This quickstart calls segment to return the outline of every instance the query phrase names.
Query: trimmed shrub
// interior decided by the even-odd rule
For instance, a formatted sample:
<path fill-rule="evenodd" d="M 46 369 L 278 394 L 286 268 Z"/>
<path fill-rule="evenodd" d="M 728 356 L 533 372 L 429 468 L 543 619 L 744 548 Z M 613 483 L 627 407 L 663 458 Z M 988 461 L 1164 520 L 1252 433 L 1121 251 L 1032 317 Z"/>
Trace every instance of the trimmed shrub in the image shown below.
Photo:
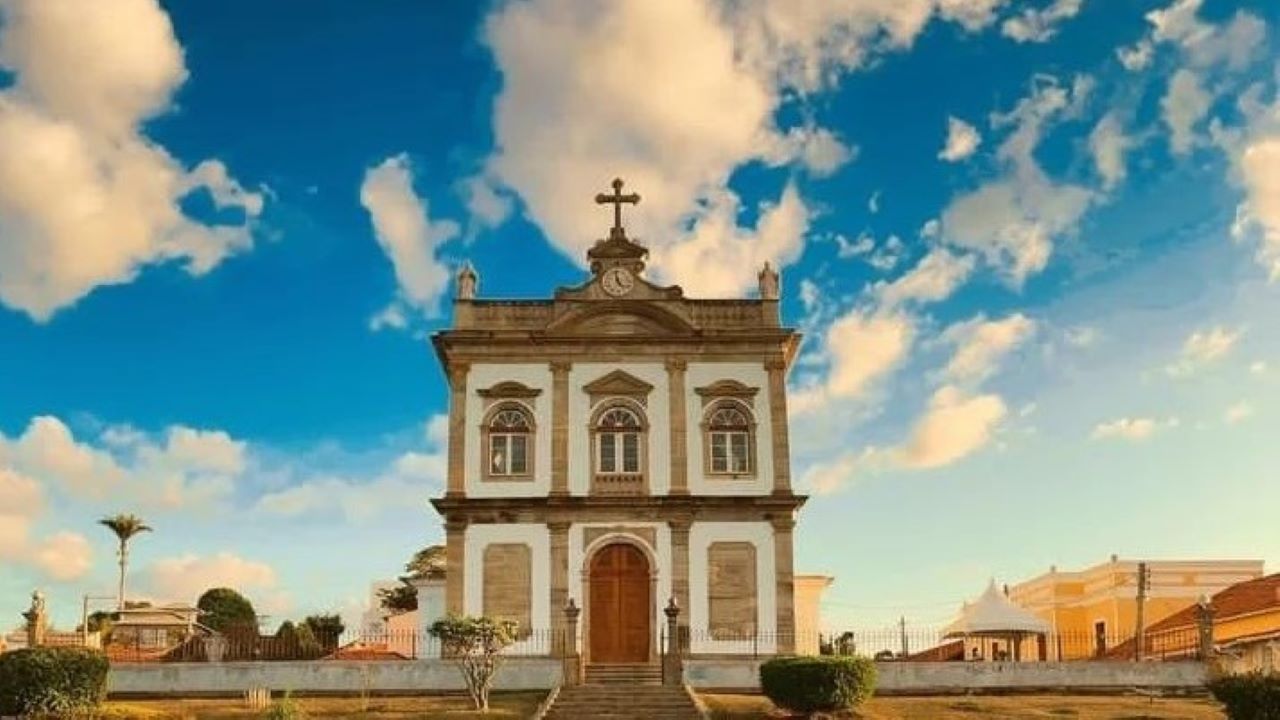
<path fill-rule="evenodd" d="M 828 712 L 852 708 L 869 698 L 874 691 L 876 679 L 876 667 L 870 659 L 850 656 L 818 656 L 814 657 L 780 657 L 764 662 L 759 670 L 762 692 L 778 707 L 806 715 L 818 712 Z"/>
<path fill-rule="evenodd" d="M 1280 720 L 1280 674 L 1265 674 L 1255 672 L 1247 674 L 1221 676 L 1210 681 L 1209 689 L 1215 698 L 1225 706 L 1227 715 L 1230 720 Z"/>
<path fill-rule="evenodd" d="M 0 656 L 0 716 L 48 714 L 58 716 L 80 713 L 95 708 L 105 695 L 109 663 L 101 652 L 83 648 L 40 647 L 13 651 Z"/>

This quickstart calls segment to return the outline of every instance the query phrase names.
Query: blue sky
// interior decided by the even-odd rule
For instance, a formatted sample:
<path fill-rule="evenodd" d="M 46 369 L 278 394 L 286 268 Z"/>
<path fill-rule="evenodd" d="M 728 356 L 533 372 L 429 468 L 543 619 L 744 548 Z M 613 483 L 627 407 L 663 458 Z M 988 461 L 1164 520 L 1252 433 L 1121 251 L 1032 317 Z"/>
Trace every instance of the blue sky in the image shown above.
<path fill-rule="evenodd" d="M 581 254 L 609 220 L 590 200 L 616 174 L 645 197 L 628 222 L 653 251 L 652 275 L 702 297 L 749 295 L 763 261 L 783 267 L 785 318 L 807 336 L 791 379 L 794 476 L 811 498 L 801 517 L 797 567 L 836 575 L 825 610 L 831 626 L 941 622 L 992 576 L 1012 582 L 1043 570 L 1123 557 L 1245 557 L 1280 562 L 1276 434 L 1280 422 L 1280 118 L 1280 8 L 1265 0 L 1043 0 L 812 0 L 802 3 L 582 3 L 566 0 L 483 3 L 224 2 L 0 0 L 0 615 L 14 620 L 32 586 L 47 588 L 57 620 L 71 625 L 82 593 L 109 593 L 114 571 L 111 537 L 92 520 L 117 509 L 142 513 L 157 530 L 136 543 L 130 584 L 140 596 L 187 599 L 210 583 L 238 584 L 274 621 L 318 609 L 358 610 L 371 580 L 392 576 L 412 551 L 442 535 L 427 500 L 441 485 L 443 379 L 425 337 L 448 324 L 449 277 L 464 260 L 478 268 L 484 296 L 538 297 L 582 277 Z"/>

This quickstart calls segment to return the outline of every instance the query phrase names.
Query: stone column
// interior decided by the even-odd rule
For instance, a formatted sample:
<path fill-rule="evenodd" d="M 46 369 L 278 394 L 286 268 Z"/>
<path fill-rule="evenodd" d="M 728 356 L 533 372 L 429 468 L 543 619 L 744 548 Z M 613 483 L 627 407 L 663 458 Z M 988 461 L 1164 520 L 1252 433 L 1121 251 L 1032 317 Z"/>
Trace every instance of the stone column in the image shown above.
<path fill-rule="evenodd" d="M 568 534 L 571 523 L 563 521 L 547 522 L 550 538 L 550 608 L 566 608 L 569 600 L 568 591 L 569 574 L 568 561 Z M 564 642 L 566 640 L 559 631 L 561 630 L 559 618 L 552 617 L 553 645 Z"/>
<path fill-rule="evenodd" d="M 665 366 L 668 373 L 670 446 L 670 495 L 688 495 L 688 443 L 686 397 L 686 378 L 687 362 L 682 359 L 671 359 L 666 362 Z"/>
<path fill-rule="evenodd" d="M 568 475 L 569 436 L 568 431 L 569 401 L 569 373 L 572 363 L 559 361 L 549 363 L 552 376 L 551 494 L 564 496 L 569 494 Z"/>
<path fill-rule="evenodd" d="M 446 585 L 445 610 L 447 614 L 463 614 L 465 610 L 464 595 L 466 559 L 465 554 L 465 534 L 467 521 L 448 517 L 445 522 L 446 546 Z"/>
<path fill-rule="evenodd" d="M 672 564 L 672 592 L 675 603 L 681 608 L 689 608 L 691 601 L 689 594 L 689 540 L 691 521 L 687 518 L 679 518 L 669 521 L 671 540 Z M 687 618 L 682 626 L 687 627 Z"/>
<path fill-rule="evenodd" d="M 469 363 L 456 361 L 450 364 L 448 372 L 450 391 L 447 484 L 446 497 L 465 497 L 465 443 L 467 388 L 467 377 L 469 370 Z"/>
<path fill-rule="evenodd" d="M 786 393 L 786 364 L 782 357 L 766 361 L 765 366 L 768 373 L 770 412 L 770 425 L 772 441 L 773 487 L 773 495 L 788 495 L 792 493 L 790 478 L 789 433 Z"/>
<path fill-rule="evenodd" d="M 771 518 L 774 534 L 775 567 L 776 577 L 776 625 L 777 635 L 776 652 L 781 655 L 794 654 L 795 646 L 794 580 L 793 567 L 793 532 L 795 524 L 793 516 L 789 513 L 784 516 Z"/>

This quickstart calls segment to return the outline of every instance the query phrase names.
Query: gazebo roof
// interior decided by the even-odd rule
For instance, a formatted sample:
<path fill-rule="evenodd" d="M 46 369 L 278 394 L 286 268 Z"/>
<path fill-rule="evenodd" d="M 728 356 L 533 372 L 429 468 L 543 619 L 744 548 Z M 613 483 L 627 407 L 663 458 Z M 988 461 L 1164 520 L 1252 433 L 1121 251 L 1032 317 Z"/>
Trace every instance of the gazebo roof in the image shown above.
<path fill-rule="evenodd" d="M 1049 630 L 1048 623 L 1030 612 L 1016 605 L 997 589 L 993 579 L 983 594 L 974 602 L 964 604 L 958 617 L 944 629 L 944 637 L 955 637 L 967 635 L 1005 635 L 1013 633 L 1047 634 Z"/>

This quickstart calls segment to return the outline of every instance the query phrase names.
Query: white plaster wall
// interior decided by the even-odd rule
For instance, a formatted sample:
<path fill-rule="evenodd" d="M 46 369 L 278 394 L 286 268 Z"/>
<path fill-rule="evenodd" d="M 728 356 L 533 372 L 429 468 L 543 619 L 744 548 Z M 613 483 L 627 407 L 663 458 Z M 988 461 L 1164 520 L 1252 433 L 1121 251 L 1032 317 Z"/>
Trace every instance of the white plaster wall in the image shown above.
<path fill-rule="evenodd" d="M 430 578 L 410 581 L 417 591 L 418 610 L 413 612 L 417 616 L 419 644 L 416 656 L 421 658 L 441 656 L 438 642 L 432 642 L 430 628 L 436 621 L 444 618 L 446 614 L 446 584 L 443 578 Z"/>
<path fill-rule="evenodd" d="M 767 521 L 752 522 L 696 522 L 691 525 L 689 541 L 689 571 L 690 593 L 689 623 L 692 632 L 691 653 L 746 654 L 758 653 L 769 654 L 775 652 L 776 612 L 776 582 L 773 528 Z M 708 553 L 710 545 L 716 542 L 750 542 L 756 547 L 757 625 L 760 638 L 757 644 L 750 641 L 721 641 L 709 639 L 708 631 L 709 615 L 709 570 Z"/>
<path fill-rule="evenodd" d="M 484 549 L 491 544 L 522 543 L 531 547 L 531 622 L 534 633 L 530 638 L 511 646 L 508 653 L 525 654 L 548 651 L 548 635 L 550 627 L 550 534 L 546 525 L 531 523 L 514 523 L 509 524 L 471 524 L 465 531 L 465 561 L 463 606 L 465 614 L 474 616 L 483 614 L 483 575 Z"/>
<path fill-rule="evenodd" d="M 593 408 L 583 386 L 615 370 L 621 370 L 652 385 L 645 410 L 649 425 L 648 436 L 648 480 L 651 494 L 666 495 L 670 486 L 670 436 L 668 375 L 663 363 L 575 363 L 569 373 L 569 432 L 568 481 L 570 493 L 576 495 L 587 495 L 590 487 L 591 451 L 588 424 Z"/>
<path fill-rule="evenodd" d="M 550 492 L 551 478 L 552 376 L 548 363 L 508 364 L 477 364 L 472 366 L 467 378 L 467 388 L 464 463 L 465 487 L 469 497 L 518 497 L 545 496 Z M 481 482 L 484 460 L 482 456 L 481 427 L 485 412 L 485 400 L 479 396 L 478 391 L 504 381 L 518 381 L 529 387 L 542 390 L 541 394 L 534 398 L 519 400 L 531 406 L 536 424 L 534 470 L 533 481 L 507 482 Z"/>
<path fill-rule="evenodd" d="M 697 495 L 769 495 L 773 490 L 773 450 L 768 375 L 762 363 L 689 363 L 686 376 L 687 398 L 686 402 L 688 439 L 688 476 L 690 493 Z M 704 473 L 702 422 L 703 418 L 702 398 L 695 393 L 695 388 L 706 386 L 723 379 L 731 379 L 759 389 L 751 404 L 756 424 L 756 476 L 742 480 L 708 479 Z"/>
<path fill-rule="evenodd" d="M 638 523 L 627 522 L 626 527 L 655 529 L 657 574 L 656 595 L 654 599 L 653 638 L 654 647 L 659 647 L 661 628 L 666 619 L 662 611 L 672 594 L 672 554 L 670 530 L 666 523 Z M 585 608 L 587 600 L 584 594 L 584 586 L 588 573 L 585 542 L 585 529 L 596 527 L 617 527 L 621 523 L 573 523 L 569 530 L 568 541 L 569 583 L 568 594 L 580 608 Z M 579 648 L 585 632 L 586 614 L 579 623 Z M 610 535 L 598 539 L 591 549 L 610 543 Z"/>

